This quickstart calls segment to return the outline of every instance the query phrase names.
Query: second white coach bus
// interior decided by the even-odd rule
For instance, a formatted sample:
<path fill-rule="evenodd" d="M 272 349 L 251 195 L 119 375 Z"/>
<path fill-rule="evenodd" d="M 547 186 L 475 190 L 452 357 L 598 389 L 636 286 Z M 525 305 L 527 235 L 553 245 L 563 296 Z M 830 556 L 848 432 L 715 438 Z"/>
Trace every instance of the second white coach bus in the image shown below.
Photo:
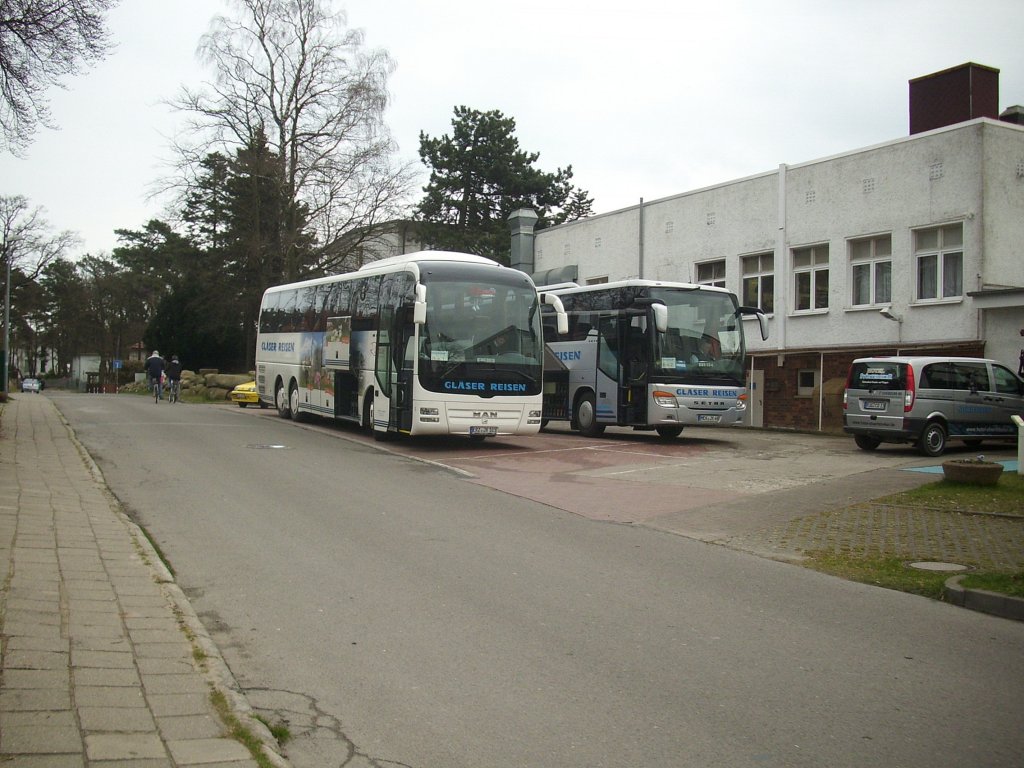
<path fill-rule="evenodd" d="M 586 436 L 599 436 L 607 426 L 630 426 L 638 430 L 656 430 L 661 437 L 677 437 L 686 425 L 733 425 L 742 421 L 746 409 L 744 315 L 757 315 L 763 339 L 767 337 L 767 321 L 760 309 L 739 306 L 735 295 L 722 288 L 636 279 L 584 287 L 572 284 L 539 288 L 560 298 L 570 323 L 567 335 L 555 334 L 555 316 L 545 320 L 546 335 L 544 420 L 565 420 Z"/>
<path fill-rule="evenodd" d="M 352 273 L 273 287 L 265 290 L 260 312 L 256 354 L 257 389 L 262 400 L 273 403 L 282 417 L 298 420 L 314 415 L 356 422 L 381 439 L 400 433 L 411 435 L 464 435 L 476 438 L 537 433 L 541 422 L 543 345 L 539 294 L 528 275 L 479 256 L 425 250 L 373 262 Z M 566 323 L 559 301 L 552 298 L 562 319 Z"/>

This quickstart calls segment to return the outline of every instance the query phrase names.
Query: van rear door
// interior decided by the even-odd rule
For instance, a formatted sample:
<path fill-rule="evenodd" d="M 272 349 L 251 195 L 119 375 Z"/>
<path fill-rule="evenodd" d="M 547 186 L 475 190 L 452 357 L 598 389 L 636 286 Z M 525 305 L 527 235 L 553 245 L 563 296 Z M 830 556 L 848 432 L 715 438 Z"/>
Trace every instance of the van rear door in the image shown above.
<path fill-rule="evenodd" d="M 904 408 L 906 393 L 906 363 L 884 360 L 854 361 L 851 368 L 847 393 L 846 427 L 858 427 L 879 432 L 903 430 Z"/>

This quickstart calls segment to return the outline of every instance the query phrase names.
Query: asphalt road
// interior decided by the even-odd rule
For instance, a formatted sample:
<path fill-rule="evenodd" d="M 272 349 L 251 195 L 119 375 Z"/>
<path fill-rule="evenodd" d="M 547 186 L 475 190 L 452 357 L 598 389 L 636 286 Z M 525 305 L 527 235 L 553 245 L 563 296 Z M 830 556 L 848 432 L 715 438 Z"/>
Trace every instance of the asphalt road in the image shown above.
<path fill-rule="evenodd" d="M 752 457 L 733 465 L 736 436 L 709 434 L 668 447 L 612 437 L 620 455 L 640 458 L 611 464 L 577 435 L 542 435 L 532 448 L 499 443 L 470 446 L 397 444 L 393 450 L 418 452 L 420 460 L 380 450 L 346 427 L 293 425 L 248 408 L 155 404 L 143 397 L 51 395 L 99 465 L 113 491 L 159 545 L 251 702 L 272 721 L 286 720 L 294 737 L 286 749 L 295 766 L 710 766 L 1017 766 L 1024 751 L 1024 626 L 928 600 L 853 583 L 700 541 L 715 539 L 712 507 L 765 507 L 768 515 L 789 514 L 777 493 L 818 485 L 807 479 L 831 449 L 797 436 L 771 435 L 772 453 L 791 456 L 763 475 L 767 490 L 759 494 Z M 549 487 L 580 509 L 534 499 L 538 460 L 565 473 Z M 618 483 L 629 490 L 600 514 L 585 515 Z M 711 502 L 680 492 L 682 471 L 695 489 L 724 495 Z M 851 472 L 840 495 L 864 493 L 864 474 Z M 886 457 L 843 453 L 836 445 L 835 465 Z M 594 463 L 583 472 L 567 470 L 573 452 Z M 642 519 L 652 503 L 666 508 Z M 887 458 L 913 463 L 910 453 Z M 594 494 L 591 477 L 606 491 Z"/>

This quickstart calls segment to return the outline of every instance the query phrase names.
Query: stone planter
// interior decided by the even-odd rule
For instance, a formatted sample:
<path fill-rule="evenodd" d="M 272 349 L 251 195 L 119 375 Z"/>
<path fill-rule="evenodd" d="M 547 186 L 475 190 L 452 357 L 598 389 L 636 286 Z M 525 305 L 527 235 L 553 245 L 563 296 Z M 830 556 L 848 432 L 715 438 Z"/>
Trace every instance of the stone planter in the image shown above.
<path fill-rule="evenodd" d="M 978 485 L 996 485 L 1004 469 L 1000 463 L 968 460 L 953 460 L 943 462 L 942 467 L 945 479 L 953 482 Z"/>

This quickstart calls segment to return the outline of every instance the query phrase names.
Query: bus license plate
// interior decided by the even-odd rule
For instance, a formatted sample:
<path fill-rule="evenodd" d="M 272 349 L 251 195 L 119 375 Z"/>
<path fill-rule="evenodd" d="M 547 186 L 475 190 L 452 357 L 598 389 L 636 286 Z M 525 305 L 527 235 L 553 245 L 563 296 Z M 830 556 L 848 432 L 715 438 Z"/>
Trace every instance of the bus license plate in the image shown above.
<path fill-rule="evenodd" d="M 470 426 L 469 433 L 472 436 L 496 436 L 498 428 L 495 426 Z"/>
<path fill-rule="evenodd" d="M 885 411 L 887 406 L 886 401 L 881 401 L 874 400 L 870 401 L 863 401 L 863 409 L 870 411 Z"/>
<path fill-rule="evenodd" d="M 698 423 L 717 423 L 720 421 L 720 417 L 718 415 L 704 414 L 698 414 L 697 419 Z"/>

